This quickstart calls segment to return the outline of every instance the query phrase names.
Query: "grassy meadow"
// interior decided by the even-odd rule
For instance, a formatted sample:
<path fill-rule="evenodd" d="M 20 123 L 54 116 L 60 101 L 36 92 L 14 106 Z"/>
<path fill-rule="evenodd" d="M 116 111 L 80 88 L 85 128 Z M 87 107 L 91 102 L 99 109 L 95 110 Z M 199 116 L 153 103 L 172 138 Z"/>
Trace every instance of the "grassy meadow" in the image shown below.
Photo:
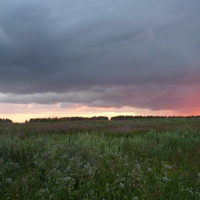
<path fill-rule="evenodd" d="M 0 199 L 23 200 L 38 200 L 42 199 L 49 200 L 125 200 L 200 200 L 200 118 L 156 118 L 154 119 L 116 120 L 106 121 L 83 121 L 40 123 L 10 124 L 4 123 L 0 124 Z"/>

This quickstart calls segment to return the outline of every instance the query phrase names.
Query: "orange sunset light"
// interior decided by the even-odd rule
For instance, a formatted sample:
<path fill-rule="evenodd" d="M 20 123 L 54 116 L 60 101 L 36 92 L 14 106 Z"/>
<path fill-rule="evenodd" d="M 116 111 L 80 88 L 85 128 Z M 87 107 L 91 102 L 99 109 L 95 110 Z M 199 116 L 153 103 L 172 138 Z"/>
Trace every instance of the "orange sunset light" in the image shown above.
<path fill-rule="evenodd" d="M 21 123 L 32 118 L 46 118 L 51 117 L 49 118 L 58 117 L 72 117 L 79 116 L 83 117 L 102 116 L 106 116 L 110 118 L 111 117 L 119 115 L 145 115 L 143 116 L 152 115 L 164 115 L 162 116 L 174 115 L 179 114 L 172 111 L 166 111 L 162 110 L 156 111 L 152 111 L 148 109 L 138 109 L 130 107 L 114 108 L 115 107 L 105 108 L 91 107 L 79 105 L 76 105 L 72 107 L 64 108 L 60 107 L 59 104 L 51 105 L 40 105 L 34 104 L 22 105 L 24 104 L 18 105 L 9 104 L 7 109 L 5 105 L 4 110 L 4 114 L 0 113 L 0 118 L 8 118 L 12 120 L 14 121 L 12 122 L 17 122 Z M 16 113 L 11 112 L 14 108 L 16 111 Z"/>

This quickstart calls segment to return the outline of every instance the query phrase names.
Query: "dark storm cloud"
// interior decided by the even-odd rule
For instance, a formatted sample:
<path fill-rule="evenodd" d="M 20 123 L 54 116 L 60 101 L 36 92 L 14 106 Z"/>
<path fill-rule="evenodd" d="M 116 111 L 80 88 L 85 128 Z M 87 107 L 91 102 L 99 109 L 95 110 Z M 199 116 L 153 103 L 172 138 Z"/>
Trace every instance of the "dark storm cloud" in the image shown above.
<path fill-rule="evenodd" d="M 200 64 L 200 27 L 199 23 L 200 17 L 199 11 L 200 1 L 174 0 L 163 1 L 157 0 L 145 1 L 147 0 L 85 1 L 78 0 L 72 1 L 60 0 L 56 1 L 44 0 L 18 1 L 9 0 L 0 2 L 0 86 L 0 102 L 25 103 L 40 103 L 75 102 L 86 104 L 92 106 L 113 106 L 120 107 L 125 105 L 155 109 L 174 109 L 178 98 L 182 98 L 184 94 L 178 92 L 193 88 L 192 84 L 199 84 Z M 163 104 L 155 103 L 162 100 Z"/>

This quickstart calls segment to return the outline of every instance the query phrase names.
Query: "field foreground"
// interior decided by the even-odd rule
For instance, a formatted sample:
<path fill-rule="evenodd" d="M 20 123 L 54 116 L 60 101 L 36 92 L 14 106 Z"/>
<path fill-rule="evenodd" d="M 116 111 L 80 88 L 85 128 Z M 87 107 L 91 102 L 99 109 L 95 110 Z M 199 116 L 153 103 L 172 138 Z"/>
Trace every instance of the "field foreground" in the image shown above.
<path fill-rule="evenodd" d="M 130 200 L 181 199 L 185 200 L 194 199 L 200 199 L 200 119 L 191 118 L 185 119 L 169 119 L 122 120 L 112 121 L 88 121 L 45 123 L 9 124 L 0 124 L 0 199 L 40 200 L 41 199 L 63 200 L 67 199 L 84 200 L 110 200 L 117 199 L 121 200 L 125 199 Z"/>

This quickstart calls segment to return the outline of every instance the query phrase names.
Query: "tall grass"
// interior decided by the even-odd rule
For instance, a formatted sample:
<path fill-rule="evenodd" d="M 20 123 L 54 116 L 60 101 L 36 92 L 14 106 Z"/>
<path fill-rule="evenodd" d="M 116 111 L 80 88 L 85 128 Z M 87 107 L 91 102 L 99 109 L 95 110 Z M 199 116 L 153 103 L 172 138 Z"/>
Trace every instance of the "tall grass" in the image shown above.
<path fill-rule="evenodd" d="M 106 131 L 106 129 L 85 131 L 79 129 L 79 131 L 72 130 L 64 132 L 59 129 L 53 131 L 43 132 L 29 134 L 32 132 L 27 125 L 4 128 L 0 135 L 0 199 L 18 199 L 23 200 L 34 199 L 90 199 L 111 199 L 160 199 L 200 199 L 200 136 L 199 131 L 195 130 L 159 131 L 153 130 L 145 132 L 120 132 Z"/>

